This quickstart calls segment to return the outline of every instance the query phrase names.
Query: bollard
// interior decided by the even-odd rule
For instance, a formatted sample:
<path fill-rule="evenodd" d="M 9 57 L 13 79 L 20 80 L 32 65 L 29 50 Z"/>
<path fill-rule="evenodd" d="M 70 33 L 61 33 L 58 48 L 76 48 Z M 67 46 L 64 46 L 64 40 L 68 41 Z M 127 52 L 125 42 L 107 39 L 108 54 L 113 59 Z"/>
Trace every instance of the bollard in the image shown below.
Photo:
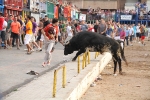
<path fill-rule="evenodd" d="M 99 56 L 99 52 L 97 52 L 97 58 Z"/>
<path fill-rule="evenodd" d="M 84 60 L 85 58 L 83 53 L 82 65 L 82 69 L 84 69 L 85 63 L 84 64 L 85 61 Z"/>
<path fill-rule="evenodd" d="M 88 50 L 88 64 L 90 64 L 90 52 Z"/>
<path fill-rule="evenodd" d="M 53 97 L 57 96 L 56 95 L 56 91 L 57 79 L 57 70 L 55 70 L 54 72 L 54 76 L 53 89 Z"/>
<path fill-rule="evenodd" d="M 95 52 L 95 60 L 97 56 L 97 52 Z"/>
<path fill-rule="evenodd" d="M 87 65 L 87 52 L 85 52 L 84 54 L 85 56 L 85 60 L 84 58 L 85 62 L 85 68 Z"/>
<path fill-rule="evenodd" d="M 80 73 L 80 56 L 78 56 L 78 73 Z"/>
<path fill-rule="evenodd" d="M 62 83 L 62 87 L 65 88 L 66 82 L 66 66 L 64 64 L 63 69 L 63 76 Z"/>

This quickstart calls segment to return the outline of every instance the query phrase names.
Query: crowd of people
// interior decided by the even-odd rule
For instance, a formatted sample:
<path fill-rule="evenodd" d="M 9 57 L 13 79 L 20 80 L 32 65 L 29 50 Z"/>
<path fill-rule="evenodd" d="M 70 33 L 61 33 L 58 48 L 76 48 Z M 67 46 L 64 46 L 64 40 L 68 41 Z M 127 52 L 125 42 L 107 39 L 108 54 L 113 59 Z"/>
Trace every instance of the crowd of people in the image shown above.
<path fill-rule="evenodd" d="M 142 2 L 137 2 L 135 5 L 135 9 L 125 9 L 111 10 L 107 9 L 109 10 L 103 10 L 99 7 L 96 9 L 94 9 L 89 6 L 87 14 L 88 17 L 87 20 L 100 20 L 102 18 L 107 20 L 111 19 L 115 20 L 115 18 L 116 14 L 125 15 L 131 15 L 134 17 L 131 19 L 135 19 L 136 14 L 139 14 L 139 17 L 137 18 L 142 19 L 150 19 L 150 11 L 148 11 L 148 7 L 146 3 L 147 2 L 141 3 Z"/>
<path fill-rule="evenodd" d="M 42 51 L 43 45 L 45 46 L 45 54 L 44 61 L 42 65 L 44 67 L 50 64 L 51 58 L 51 54 L 54 50 L 54 45 L 58 42 L 60 42 L 63 46 L 65 42 L 69 40 L 75 35 L 82 31 L 87 31 L 96 32 L 103 35 L 114 39 L 118 39 L 126 42 L 125 45 L 127 46 L 132 45 L 133 47 L 133 42 L 138 42 L 145 46 L 145 41 L 144 43 L 145 37 L 149 42 L 150 38 L 150 28 L 146 28 L 146 26 L 142 24 L 139 23 L 137 26 L 133 24 L 134 25 L 120 24 L 119 22 L 117 23 L 112 19 L 106 21 L 102 18 L 101 20 L 96 20 L 94 24 L 89 24 L 82 20 L 82 21 L 75 20 L 71 21 L 60 21 L 57 19 L 49 19 L 47 15 L 42 19 L 40 19 L 39 23 L 36 23 L 36 19 L 32 16 L 27 16 L 25 20 L 26 21 L 22 21 L 20 15 L 16 16 L 9 15 L 9 17 L 6 21 L 3 16 L 1 12 L 0 15 L 0 43 L 4 44 L 0 46 L 2 48 L 3 45 L 4 49 L 12 49 L 12 47 L 15 47 L 15 43 L 17 48 L 19 51 L 22 45 L 26 45 L 26 50 L 29 55 L 36 50 L 33 49 L 37 48 L 37 51 Z"/>

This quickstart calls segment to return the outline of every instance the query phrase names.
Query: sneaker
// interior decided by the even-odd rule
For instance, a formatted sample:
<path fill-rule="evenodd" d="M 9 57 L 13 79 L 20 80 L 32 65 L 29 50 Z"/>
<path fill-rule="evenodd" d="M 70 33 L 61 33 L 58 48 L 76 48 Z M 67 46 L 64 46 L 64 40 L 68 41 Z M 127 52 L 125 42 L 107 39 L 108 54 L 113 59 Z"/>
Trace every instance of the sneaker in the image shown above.
<path fill-rule="evenodd" d="M 19 46 L 17 49 L 18 50 L 20 50 Z"/>
<path fill-rule="evenodd" d="M 45 67 L 46 66 L 46 62 L 43 62 L 42 67 Z"/>
<path fill-rule="evenodd" d="M 31 52 L 34 52 L 36 50 L 32 49 Z"/>
<path fill-rule="evenodd" d="M 42 51 L 42 48 L 39 48 L 35 51 Z"/>
<path fill-rule="evenodd" d="M 29 51 L 31 52 L 27 52 L 28 56 L 29 55 L 33 52 Z"/>
<path fill-rule="evenodd" d="M 12 46 L 10 46 L 9 49 L 12 49 Z"/>
<path fill-rule="evenodd" d="M 48 63 L 47 61 L 47 66 L 51 65 L 50 64 L 50 60 Z"/>

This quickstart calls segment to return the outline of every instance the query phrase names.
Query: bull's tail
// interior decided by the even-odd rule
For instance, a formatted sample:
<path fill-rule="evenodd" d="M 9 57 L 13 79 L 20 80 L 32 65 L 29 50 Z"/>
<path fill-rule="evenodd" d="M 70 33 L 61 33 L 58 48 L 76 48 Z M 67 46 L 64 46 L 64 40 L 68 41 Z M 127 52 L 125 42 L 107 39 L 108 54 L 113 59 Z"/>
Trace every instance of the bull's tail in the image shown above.
<path fill-rule="evenodd" d="M 128 63 L 124 55 L 124 47 L 121 46 L 121 42 L 120 45 L 121 58 L 125 61 L 125 62 L 128 67 Z"/>

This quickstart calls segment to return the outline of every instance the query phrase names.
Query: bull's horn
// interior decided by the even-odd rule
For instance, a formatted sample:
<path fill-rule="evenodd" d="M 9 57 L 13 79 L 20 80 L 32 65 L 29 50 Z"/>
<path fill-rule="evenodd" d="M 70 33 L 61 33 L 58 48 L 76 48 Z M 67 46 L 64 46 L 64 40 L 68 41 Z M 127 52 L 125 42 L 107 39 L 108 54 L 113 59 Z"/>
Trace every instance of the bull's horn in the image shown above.
<path fill-rule="evenodd" d="M 71 42 L 68 41 L 64 44 L 67 45 Z"/>

